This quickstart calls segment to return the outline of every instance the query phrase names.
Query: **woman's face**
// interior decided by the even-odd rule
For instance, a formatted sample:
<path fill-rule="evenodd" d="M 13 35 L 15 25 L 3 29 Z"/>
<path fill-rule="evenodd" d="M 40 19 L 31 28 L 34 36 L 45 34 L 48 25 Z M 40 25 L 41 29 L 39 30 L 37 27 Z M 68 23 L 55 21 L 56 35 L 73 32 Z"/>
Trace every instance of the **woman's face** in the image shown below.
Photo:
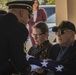
<path fill-rule="evenodd" d="M 40 29 L 36 28 L 33 28 L 32 31 L 32 36 L 36 44 L 36 45 L 40 45 L 42 43 L 47 40 L 48 36 L 48 35 L 47 31 L 46 33 L 42 33 Z"/>
<path fill-rule="evenodd" d="M 37 0 L 35 0 L 33 6 L 33 8 L 38 8 L 39 5 Z"/>

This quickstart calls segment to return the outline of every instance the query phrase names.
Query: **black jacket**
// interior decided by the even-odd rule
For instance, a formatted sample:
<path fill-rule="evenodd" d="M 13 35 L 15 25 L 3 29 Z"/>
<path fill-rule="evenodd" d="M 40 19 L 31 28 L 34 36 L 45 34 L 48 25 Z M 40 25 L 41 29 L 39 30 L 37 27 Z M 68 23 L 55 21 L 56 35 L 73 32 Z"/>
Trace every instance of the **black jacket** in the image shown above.
<path fill-rule="evenodd" d="M 29 65 L 25 57 L 26 54 L 24 52 L 24 44 L 27 39 L 28 35 L 28 31 L 26 27 L 21 23 L 20 23 L 16 17 L 16 16 L 11 13 L 9 13 L 0 18 L 0 74 L 4 74 L 2 73 L 7 74 L 8 73 L 9 74 L 11 72 L 15 70 L 16 71 L 19 73 L 20 73 L 26 74 L 27 68 L 28 70 Z M 14 70 L 11 70 L 13 69 L 14 67 Z"/>
<path fill-rule="evenodd" d="M 73 44 L 69 47 L 67 51 L 57 63 L 58 64 L 59 64 L 63 65 L 66 70 L 61 72 L 54 71 L 55 73 L 55 75 L 76 75 L 76 42 L 75 40 L 74 44 Z M 51 49 L 49 53 L 50 58 L 54 60 L 56 60 L 56 58 L 59 52 L 61 47 L 59 46 L 61 45 L 58 44 L 54 45 Z"/>

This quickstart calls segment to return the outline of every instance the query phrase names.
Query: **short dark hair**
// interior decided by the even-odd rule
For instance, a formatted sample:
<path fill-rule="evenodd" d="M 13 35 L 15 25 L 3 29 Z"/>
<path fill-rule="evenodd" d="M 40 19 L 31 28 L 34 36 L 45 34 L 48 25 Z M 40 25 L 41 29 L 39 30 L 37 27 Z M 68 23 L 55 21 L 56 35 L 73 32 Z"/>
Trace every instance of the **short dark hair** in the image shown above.
<path fill-rule="evenodd" d="M 48 27 L 46 23 L 42 21 L 40 21 L 36 23 L 35 24 L 32 28 L 36 28 L 40 29 L 42 33 L 44 33 L 49 32 Z"/>

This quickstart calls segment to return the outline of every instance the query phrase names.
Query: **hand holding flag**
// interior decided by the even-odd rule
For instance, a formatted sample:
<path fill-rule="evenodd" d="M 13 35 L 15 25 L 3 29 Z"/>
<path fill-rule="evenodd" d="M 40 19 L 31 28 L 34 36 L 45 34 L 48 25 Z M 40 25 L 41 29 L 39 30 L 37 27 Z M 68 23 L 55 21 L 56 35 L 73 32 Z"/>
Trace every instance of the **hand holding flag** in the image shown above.
<path fill-rule="evenodd" d="M 31 71 L 33 71 L 40 68 L 43 68 L 55 71 L 59 71 L 60 72 L 65 71 L 64 65 L 63 67 L 61 64 L 57 64 L 55 61 L 49 60 L 50 61 L 46 60 L 41 60 L 34 57 L 35 56 L 26 55 L 26 57 L 29 62 L 31 66 Z"/>

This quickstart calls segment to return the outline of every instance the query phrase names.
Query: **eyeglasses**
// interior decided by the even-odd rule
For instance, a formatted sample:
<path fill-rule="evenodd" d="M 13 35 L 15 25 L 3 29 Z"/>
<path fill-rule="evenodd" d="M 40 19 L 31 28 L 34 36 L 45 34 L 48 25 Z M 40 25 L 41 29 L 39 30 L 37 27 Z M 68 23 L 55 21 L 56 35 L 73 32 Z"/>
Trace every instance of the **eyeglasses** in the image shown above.
<path fill-rule="evenodd" d="M 57 33 L 61 35 L 65 34 L 67 32 L 72 31 L 68 29 L 65 30 L 59 30 L 55 33 L 57 34 Z"/>
<path fill-rule="evenodd" d="M 45 33 L 40 33 L 42 34 L 31 34 L 32 37 L 37 37 L 38 38 L 43 34 Z"/>

